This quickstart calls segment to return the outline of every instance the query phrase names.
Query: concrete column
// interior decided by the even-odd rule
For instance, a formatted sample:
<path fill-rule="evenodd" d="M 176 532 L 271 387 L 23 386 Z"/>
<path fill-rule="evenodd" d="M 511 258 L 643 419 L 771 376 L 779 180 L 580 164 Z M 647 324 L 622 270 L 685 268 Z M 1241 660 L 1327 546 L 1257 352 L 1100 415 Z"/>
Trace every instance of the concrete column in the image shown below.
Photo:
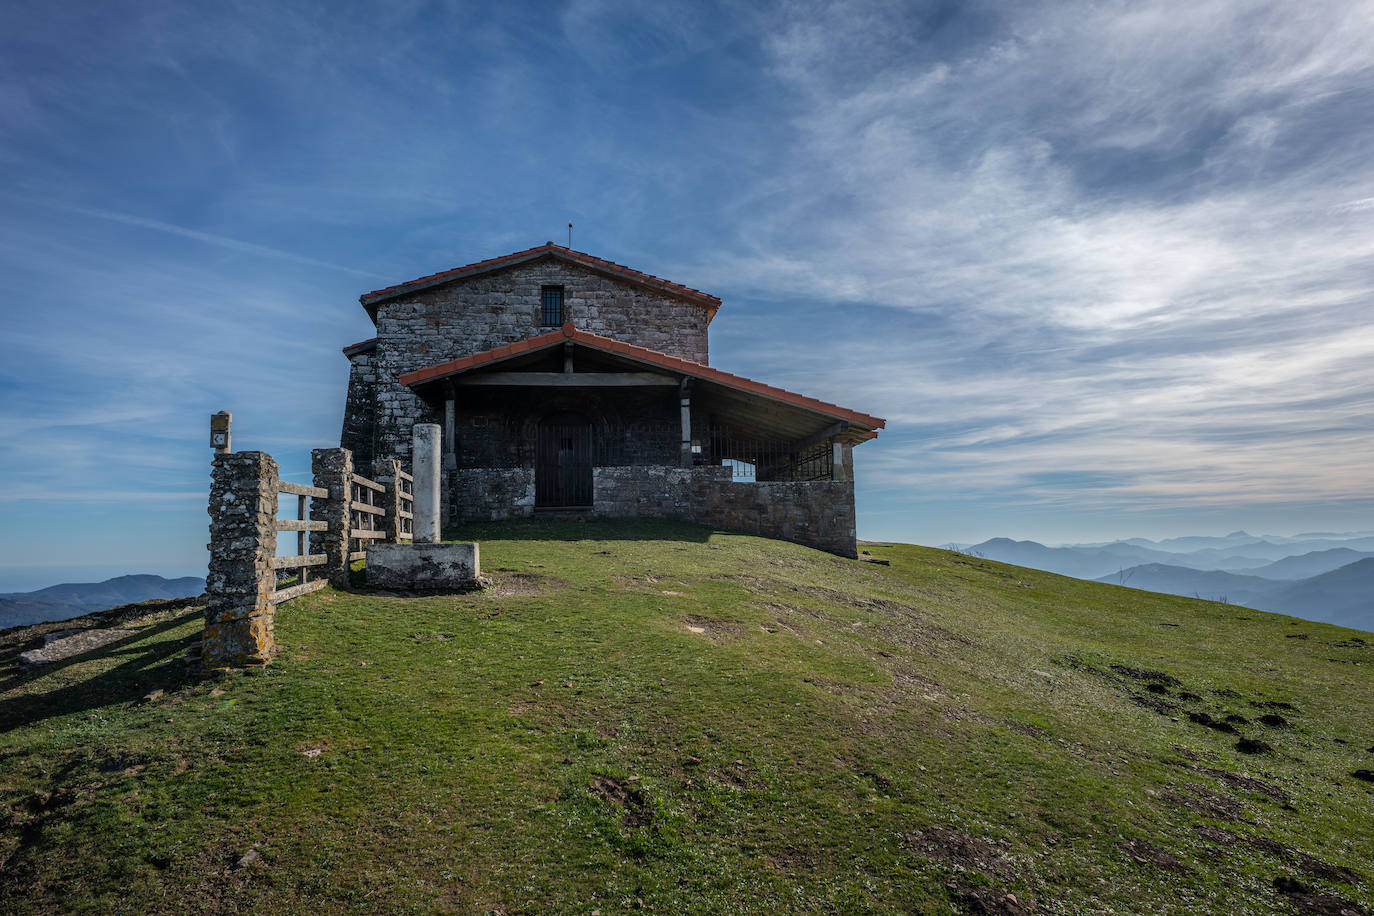
<path fill-rule="evenodd" d="M 692 428 L 691 419 L 689 379 L 684 379 L 680 388 L 681 438 L 681 448 L 680 463 L 682 467 L 691 467 L 693 463 L 693 455 L 691 450 Z"/>
<path fill-rule="evenodd" d="M 457 465 L 456 458 L 456 415 L 455 400 L 451 395 L 445 402 L 444 447 L 443 468 L 451 470 L 456 469 Z"/>
<path fill-rule="evenodd" d="M 328 499 L 311 499 L 311 520 L 327 522 L 325 532 L 311 532 L 311 553 L 325 553 L 327 557 L 325 572 L 331 584 L 337 587 L 347 587 L 349 583 L 349 539 L 350 517 L 349 505 L 352 491 L 351 478 L 354 472 L 351 451 L 342 448 L 312 449 L 313 485 L 330 491 Z"/>
<path fill-rule="evenodd" d="M 414 479 L 414 497 L 413 542 L 417 544 L 426 543 L 438 543 L 440 538 L 440 428 L 437 424 L 416 424 L 413 428 L 412 451 L 412 472 Z"/>
<path fill-rule="evenodd" d="M 272 560 L 276 553 L 276 530 L 278 466 L 268 454 L 253 451 L 217 454 L 214 460 L 208 510 L 210 515 L 210 558 L 206 587 L 207 598 L 202 656 L 204 669 L 266 665 L 276 653 L 273 631 L 273 609 L 269 598 L 276 587 Z"/>

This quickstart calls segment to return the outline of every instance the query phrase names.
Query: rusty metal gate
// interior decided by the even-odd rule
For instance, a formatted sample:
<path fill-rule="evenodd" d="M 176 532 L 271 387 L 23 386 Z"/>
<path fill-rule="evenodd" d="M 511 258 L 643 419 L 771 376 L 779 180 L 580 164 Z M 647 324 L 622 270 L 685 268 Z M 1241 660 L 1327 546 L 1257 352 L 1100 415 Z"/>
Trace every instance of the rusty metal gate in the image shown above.
<path fill-rule="evenodd" d="M 574 415 L 559 415 L 543 420 L 538 429 L 536 448 L 536 507 L 590 507 L 593 503 L 592 427 L 590 423 Z"/>

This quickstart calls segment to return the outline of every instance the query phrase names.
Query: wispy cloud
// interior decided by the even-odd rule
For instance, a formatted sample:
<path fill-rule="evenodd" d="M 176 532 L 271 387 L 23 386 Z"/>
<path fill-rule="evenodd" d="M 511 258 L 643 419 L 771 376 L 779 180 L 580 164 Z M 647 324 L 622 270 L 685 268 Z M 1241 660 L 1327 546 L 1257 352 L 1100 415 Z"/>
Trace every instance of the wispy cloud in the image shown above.
<path fill-rule="evenodd" d="M 1357 114 L 1374 90 L 1374 5 L 1215 4 L 1058 4 L 1019 8 L 952 43 L 869 27 L 892 12 L 883 3 L 843 9 L 790 5 L 791 20 L 769 44 L 774 76 L 796 101 L 794 145 L 775 178 L 789 199 L 743 217 L 734 252 L 714 252 L 695 269 L 712 284 L 776 304 L 842 302 L 862 320 L 846 321 L 822 303 L 809 314 L 832 336 L 821 384 L 892 420 L 885 442 L 869 455 L 875 483 L 889 490 L 958 492 L 972 499 L 1013 502 L 1070 499 L 1097 506 L 1338 500 L 1374 486 L 1363 417 L 1374 407 L 1374 271 L 1374 213 L 1365 204 L 1374 176 L 1365 152 L 1374 130 Z M 892 334 L 887 309 L 926 317 L 908 333 Z M 790 385 L 817 388 L 812 371 L 782 368 Z"/>
<path fill-rule="evenodd" d="M 373 279 L 386 279 L 385 275 L 340 265 L 283 250 L 172 224 L 144 217 L 95 208 L 71 206 L 67 208 L 71 212 L 79 215 L 169 234 L 221 247 L 229 250 L 306 265 Z M 30 205 L 43 205 L 36 201 L 25 201 Z"/>

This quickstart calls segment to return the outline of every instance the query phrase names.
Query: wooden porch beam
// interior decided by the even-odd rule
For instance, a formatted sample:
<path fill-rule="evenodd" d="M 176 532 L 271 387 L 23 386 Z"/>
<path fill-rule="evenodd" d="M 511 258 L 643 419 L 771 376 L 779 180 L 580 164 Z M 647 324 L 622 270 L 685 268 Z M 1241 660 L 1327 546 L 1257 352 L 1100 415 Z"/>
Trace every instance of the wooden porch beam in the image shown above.
<path fill-rule="evenodd" d="M 677 377 L 645 372 L 575 372 L 571 373 L 553 372 L 490 372 L 457 377 L 453 383 L 458 386 L 573 387 L 629 387 L 652 386 L 676 386 L 680 383 Z"/>

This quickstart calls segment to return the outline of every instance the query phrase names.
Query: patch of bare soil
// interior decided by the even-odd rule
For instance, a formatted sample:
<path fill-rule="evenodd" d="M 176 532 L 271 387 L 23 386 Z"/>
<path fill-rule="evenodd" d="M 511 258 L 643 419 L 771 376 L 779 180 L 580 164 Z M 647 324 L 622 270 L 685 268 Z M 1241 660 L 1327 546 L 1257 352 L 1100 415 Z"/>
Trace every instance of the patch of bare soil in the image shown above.
<path fill-rule="evenodd" d="M 1014 873 L 1013 864 L 991 842 L 951 828 L 938 826 L 929 828 L 910 838 L 914 850 L 927 859 L 978 871 L 1003 878 L 1011 877 Z"/>
<path fill-rule="evenodd" d="M 727 634 L 740 631 L 744 625 L 739 621 L 714 619 L 696 615 L 690 615 L 685 618 L 684 626 L 691 632 L 707 636 L 709 638 L 717 638 Z"/>
<path fill-rule="evenodd" d="M 745 790 L 751 788 L 756 782 L 754 771 L 742 760 L 735 760 L 730 764 L 719 767 L 711 773 L 711 778 L 719 784 L 738 790 Z"/>
<path fill-rule="evenodd" d="M 788 847 L 787 849 L 766 855 L 765 860 L 769 868 L 782 872 L 790 876 L 795 876 L 812 872 L 816 868 L 817 858 L 815 854 L 797 847 Z"/>
<path fill-rule="evenodd" d="M 485 575 L 491 580 L 491 584 L 484 590 L 465 593 L 465 596 L 483 596 L 501 598 L 533 595 L 552 590 L 566 588 L 566 582 L 556 577 L 504 569 L 489 570 Z"/>
<path fill-rule="evenodd" d="M 1158 792 L 1156 796 L 1167 802 L 1187 809 L 1202 816 L 1222 820 L 1245 820 L 1242 816 L 1245 810 L 1244 803 L 1230 796 L 1218 793 L 1201 786 L 1188 785 L 1186 794 L 1167 789 Z"/>
<path fill-rule="evenodd" d="M 1024 735 L 1040 740 L 1051 740 L 1051 735 L 1047 730 L 1039 726 L 1032 724 L 1008 719 L 1007 723 L 1012 729 Z"/>
<path fill-rule="evenodd" d="M 1038 911 L 1029 901 L 1021 899 L 1016 895 L 996 888 L 975 886 L 966 884 L 956 884 L 950 886 L 950 895 L 952 900 L 973 916 L 1028 916 Z"/>
<path fill-rule="evenodd" d="M 1182 687 L 1181 682 L 1176 678 L 1166 673 L 1152 670 L 1140 669 L 1125 665 L 1115 664 L 1110 666 L 1111 670 L 1123 676 L 1138 680 L 1151 681 L 1175 687 Z"/>
<path fill-rule="evenodd" d="M 1140 864 L 1148 864 L 1154 867 L 1184 875 L 1192 874 L 1192 870 L 1174 855 L 1144 840 L 1130 840 L 1118 843 L 1118 849 L 1131 859 Z"/>
<path fill-rule="evenodd" d="M 1358 884 L 1363 881 L 1363 876 L 1349 868 L 1332 864 L 1266 837 L 1239 835 L 1225 829 L 1206 825 L 1194 825 L 1192 830 L 1207 841 L 1229 848 L 1246 847 L 1263 852 L 1292 863 L 1307 876 L 1321 880 Z"/>
<path fill-rule="evenodd" d="M 1205 712 L 1191 711 L 1187 713 L 1188 719 L 1196 724 L 1221 732 L 1231 734 L 1238 734 L 1235 726 L 1228 722 L 1214 719 L 1211 715 Z"/>
<path fill-rule="evenodd" d="M 852 684 L 831 679 L 810 677 L 804 677 L 804 682 L 835 695 L 844 695 L 856 692 L 857 688 Z"/>
<path fill-rule="evenodd" d="M 631 781 L 603 775 L 599 775 L 593 779 L 588 788 L 594 794 L 622 810 L 621 822 L 623 827 L 632 828 L 647 826 L 652 822 L 653 814 L 645 794 L 642 789 Z"/>
<path fill-rule="evenodd" d="M 1270 744 L 1260 739 L 1248 738 L 1241 738 L 1235 745 L 1236 750 L 1242 753 L 1251 754 L 1264 754 L 1273 752 L 1273 748 Z"/>
<path fill-rule="evenodd" d="M 1358 903 L 1333 894 L 1315 892 L 1304 883 L 1288 875 L 1280 875 L 1274 879 L 1273 884 L 1276 891 L 1290 902 L 1299 913 L 1317 916 L 1369 916 L 1369 912 Z"/>
<path fill-rule="evenodd" d="M 1346 882 L 1352 884 L 1362 883 L 1363 876 L 1351 869 L 1329 863 L 1306 854 L 1298 853 L 1298 868 L 1309 876 L 1322 880 Z"/>
<path fill-rule="evenodd" d="M 1228 846 L 1239 845 L 1240 839 L 1237 835 L 1227 830 L 1209 825 L 1193 825 L 1192 830 L 1206 841 L 1222 846 Z"/>
<path fill-rule="evenodd" d="M 1285 792 L 1277 787 L 1253 777 L 1239 775 L 1223 770 L 1198 764 L 1176 764 L 1187 770 L 1212 777 L 1232 786 L 1264 795 L 1284 806 L 1291 808 L 1291 800 Z"/>

